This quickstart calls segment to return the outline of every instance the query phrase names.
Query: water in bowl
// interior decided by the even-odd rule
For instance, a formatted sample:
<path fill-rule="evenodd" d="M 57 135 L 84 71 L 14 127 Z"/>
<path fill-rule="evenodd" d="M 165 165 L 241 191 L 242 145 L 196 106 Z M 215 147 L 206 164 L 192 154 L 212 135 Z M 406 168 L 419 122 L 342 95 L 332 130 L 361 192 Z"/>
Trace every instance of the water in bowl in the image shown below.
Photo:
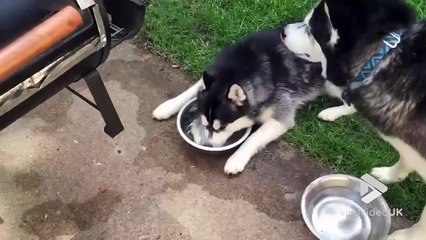
<path fill-rule="evenodd" d="M 195 101 L 188 105 L 188 106 L 183 113 L 181 119 L 181 123 L 182 129 L 189 139 L 197 144 L 209 147 L 212 147 L 211 143 L 209 142 L 207 130 L 201 123 L 201 116 L 199 112 Z M 240 130 L 232 135 L 226 142 L 223 146 L 229 145 L 236 142 L 244 136 L 246 130 Z"/>

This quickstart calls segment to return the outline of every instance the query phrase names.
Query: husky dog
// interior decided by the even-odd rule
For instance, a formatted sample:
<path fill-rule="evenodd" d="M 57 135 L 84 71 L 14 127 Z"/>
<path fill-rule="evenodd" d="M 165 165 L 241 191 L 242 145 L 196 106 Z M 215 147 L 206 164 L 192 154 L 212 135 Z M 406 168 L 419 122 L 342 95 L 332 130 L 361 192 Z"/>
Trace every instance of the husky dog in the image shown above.
<path fill-rule="evenodd" d="M 326 72 L 327 80 L 325 84 L 325 94 L 343 101 L 342 105 L 325 109 L 319 113 L 318 117 L 326 121 L 334 121 L 342 116 L 354 114 L 357 110 L 353 105 L 349 106 L 341 96 L 348 80 L 357 76 L 363 66 L 381 47 L 384 37 L 391 32 L 409 26 L 415 19 L 415 11 L 402 0 L 325 0 L 320 2 L 314 10 L 309 13 L 303 22 L 287 25 L 284 31 L 287 47 L 294 52 L 308 54 L 322 52 L 323 56 L 322 62 L 326 62 Z"/>
<path fill-rule="evenodd" d="M 222 145 L 234 132 L 260 123 L 259 129 L 251 135 L 227 161 L 224 170 L 228 174 L 236 174 L 243 171 L 246 165 L 255 154 L 269 143 L 275 140 L 294 127 L 296 111 L 304 104 L 313 100 L 326 89 L 328 94 L 339 97 L 346 83 L 374 53 L 383 38 L 389 33 L 409 24 L 412 13 L 411 8 L 401 0 L 323 0 L 306 16 L 303 22 L 290 24 L 283 29 L 259 32 L 247 36 L 238 42 L 225 48 L 209 68 L 205 71 L 201 80 L 180 95 L 163 103 L 154 110 L 153 115 L 155 119 L 166 119 L 177 113 L 188 100 L 197 97 L 202 123 L 207 129 L 209 141 L 216 146 Z"/>
<path fill-rule="evenodd" d="M 407 30 L 402 36 L 400 44 L 389 52 L 379 64 L 371 76 L 361 83 L 349 83 L 348 92 L 349 99 L 357 109 L 379 132 L 382 138 L 389 143 L 399 152 L 400 159 L 394 166 L 374 168 L 372 174 L 383 182 L 388 184 L 403 181 L 411 172 L 417 172 L 426 182 L 426 21 L 415 25 Z M 408 229 L 397 231 L 388 237 L 387 240 L 420 240 L 426 238 L 426 206 L 418 223 Z"/>
<path fill-rule="evenodd" d="M 295 125 L 295 111 L 305 103 L 314 99 L 321 93 L 325 80 L 321 74 L 322 68 L 321 63 L 308 61 L 289 51 L 282 41 L 281 36 L 282 28 L 273 30 L 258 32 L 245 37 L 237 43 L 226 47 L 217 57 L 212 65 L 203 73 L 203 77 L 193 86 L 178 96 L 165 102 L 154 110 L 153 115 L 155 119 L 167 119 L 178 111 L 189 100 L 196 96 L 202 124 L 207 130 L 209 142 L 214 146 L 222 146 L 232 134 L 242 129 L 250 127 L 257 123 L 261 124 L 258 130 L 251 135 L 227 161 L 224 170 L 226 174 L 236 174 L 243 171 L 252 156 L 272 141 L 276 140 Z"/>

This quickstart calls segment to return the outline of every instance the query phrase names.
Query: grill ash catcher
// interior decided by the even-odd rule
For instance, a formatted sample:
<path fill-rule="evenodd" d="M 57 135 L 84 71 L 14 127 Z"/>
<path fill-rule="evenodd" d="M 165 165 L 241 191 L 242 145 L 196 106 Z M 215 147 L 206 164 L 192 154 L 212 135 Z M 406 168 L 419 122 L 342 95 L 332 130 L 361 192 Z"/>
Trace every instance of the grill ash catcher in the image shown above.
<path fill-rule="evenodd" d="M 114 137 L 125 129 L 110 97 L 97 68 L 106 61 L 112 49 L 124 41 L 135 36 L 143 26 L 146 8 L 146 2 L 138 0 L 5 0 L 0 0 L 0 46 L 0 130 L 5 128 L 48 99 L 65 88 L 88 103 L 99 111 L 105 123 L 104 130 L 110 137 Z M 94 101 L 90 101 L 74 90 L 69 85 L 82 79 L 85 81 Z"/>

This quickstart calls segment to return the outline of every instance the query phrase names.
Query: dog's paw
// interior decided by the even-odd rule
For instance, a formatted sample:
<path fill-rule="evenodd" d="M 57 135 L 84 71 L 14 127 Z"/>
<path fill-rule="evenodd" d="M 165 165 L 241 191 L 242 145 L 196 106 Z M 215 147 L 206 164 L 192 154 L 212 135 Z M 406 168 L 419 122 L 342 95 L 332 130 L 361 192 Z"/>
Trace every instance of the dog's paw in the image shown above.
<path fill-rule="evenodd" d="M 238 154 L 238 152 L 236 153 L 234 153 L 227 161 L 224 168 L 224 172 L 231 175 L 233 174 L 237 174 L 243 172 L 247 163 L 249 162 L 250 158 L 249 156 L 245 156 L 244 154 Z"/>
<path fill-rule="evenodd" d="M 161 120 L 165 120 L 169 118 L 175 114 L 180 110 L 178 109 L 177 109 L 176 105 L 173 100 L 174 99 L 170 99 L 161 104 L 153 111 L 152 115 L 154 119 Z"/>
<path fill-rule="evenodd" d="M 396 231 L 387 237 L 386 240 L 419 240 L 422 238 L 412 238 L 410 233 L 408 229 L 406 229 L 402 230 Z"/>
<path fill-rule="evenodd" d="M 210 144 L 214 147 L 221 147 L 225 144 L 229 137 L 229 135 L 225 132 L 220 132 L 218 133 L 213 133 L 212 137 L 210 141 Z"/>
<path fill-rule="evenodd" d="M 329 108 L 320 112 L 318 115 L 319 118 L 325 121 L 333 122 L 335 121 L 342 116 L 341 113 L 337 109 L 333 108 Z"/>
<path fill-rule="evenodd" d="M 401 181 L 401 179 L 393 173 L 392 168 L 390 167 L 379 167 L 377 168 L 373 168 L 370 174 L 385 184 L 389 184 Z"/>
<path fill-rule="evenodd" d="M 425 239 L 426 229 L 419 223 L 415 223 L 411 228 L 399 230 L 389 235 L 386 239 L 387 240 L 423 240 Z"/>

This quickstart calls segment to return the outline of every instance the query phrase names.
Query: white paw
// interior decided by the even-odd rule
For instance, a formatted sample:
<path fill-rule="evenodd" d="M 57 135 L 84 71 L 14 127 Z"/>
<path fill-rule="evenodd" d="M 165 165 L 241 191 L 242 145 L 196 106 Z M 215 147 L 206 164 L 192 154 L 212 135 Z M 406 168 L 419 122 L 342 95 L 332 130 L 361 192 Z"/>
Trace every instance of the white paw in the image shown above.
<path fill-rule="evenodd" d="M 416 223 L 410 228 L 396 231 L 387 237 L 386 240 L 423 240 L 425 239 L 426 229 L 424 229 L 424 227 L 418 223 Z"/>
<path fill-rule="evenodd" d="M 399 181 L 398 177 L 394 176 L 394 175 L 392 172 L 392 168 L 390 167 L 380 167 L 376 168 L 373 168 L 371 172 L 371 175 L 377 178 L 377 179 L 385 184 L 389 184 L 394 183 Z"/>
<path fill-rule="evenodd" d="M 161 104 L 154 110 L 152 114 L 153 118 L 157 119 L 158 120 L 164 120 L 169 118 L 173 115 L 177 113 L 179 110 L 178 106 L 177 105 L 174 100 L 175 99 L 171 99 L 166 101 Z"/>
<path fill-rule="evenodd" d="M 227 174 L 237 174 L 244 171 L 246 165 L 250 160 L 250 156 L 247 156 L 243 154 L 240 154 L 237 152 L 233 154 L 227 161 L 224 168 L 224 172 Z"/>
<path fill-rule="evenodd" d="M 407 238 L 409 233 L 410 232 L 406 229 L 402 230 L 400 230 L 393 233 L 386 238 L 386 240 L 417 240 L 417 239 Z M 419 240 L 420 240 L 420 238 L 418 239 Z"/>
<path fill-rule="evenodd" d="M 213 134 L 210 140 L 210 144 L 215 147 L 220 147 L 224 145 L 228 139 L 230 137 L 224 132 L 220 132 L 218 133 L 213 133 Z"/>
<path fill-rule="evenodd" d="M 319 113 L 318 116 L 321 120 L 332 122 L 336 120 L 342 116 L 339 110 L 338 110 L 334 108 L 327 108 Z"/>

